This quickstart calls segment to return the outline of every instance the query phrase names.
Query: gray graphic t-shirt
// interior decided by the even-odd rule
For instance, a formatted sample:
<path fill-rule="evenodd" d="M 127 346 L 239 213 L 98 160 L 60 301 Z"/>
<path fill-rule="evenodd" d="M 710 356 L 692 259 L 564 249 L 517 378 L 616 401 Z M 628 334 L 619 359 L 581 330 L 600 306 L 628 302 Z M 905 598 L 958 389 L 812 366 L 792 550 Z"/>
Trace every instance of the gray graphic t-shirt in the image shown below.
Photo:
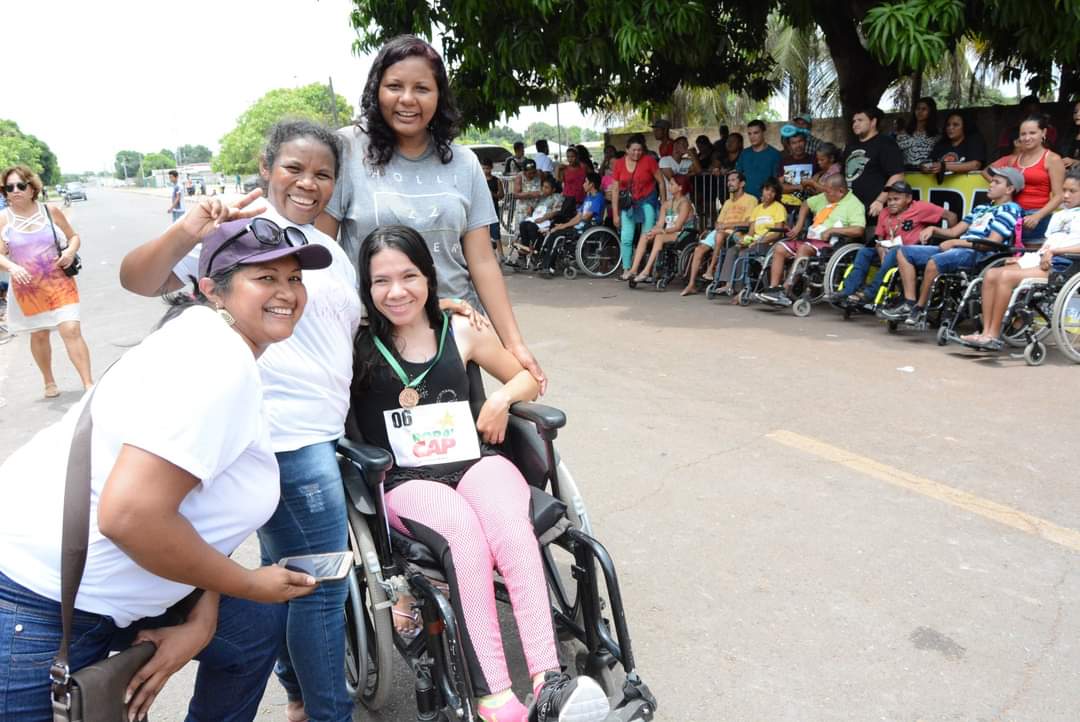
<path fill-rule="evenodd" d="M 462 246 L 463 237 L 467 232 L 496 223 L 497 216 L 479 161 L 473 153 L 463 146 L 453 145 L 453 159 L 444 165 L 431 147 L 422 157 L 413 160 L 396 153 L 381 171 L 372 171 L 364 162 L 368 137 L 350 126 L 340 131 L 346 142 L 346 154 L 334 194 L 326 210 L 332 216 L 341 221 L 341 243 L 355 266 L 361 241 L 378 226 L 397 224 L 411 226 L 423 236 L 433 256 L 438 276 L 440 298 L 462 298 L 479 307 L 479 299 L 471 282 Z"/>

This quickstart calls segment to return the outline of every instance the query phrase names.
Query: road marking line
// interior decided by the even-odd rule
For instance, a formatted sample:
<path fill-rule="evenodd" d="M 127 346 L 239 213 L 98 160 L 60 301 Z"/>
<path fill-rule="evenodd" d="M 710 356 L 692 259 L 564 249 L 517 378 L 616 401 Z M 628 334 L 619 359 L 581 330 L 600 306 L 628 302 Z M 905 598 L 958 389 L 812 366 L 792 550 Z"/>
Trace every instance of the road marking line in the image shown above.
<path fill-rule="evenodd" d="M 781 429 L 767 434 L 767 437 L 779 443 L 833 462 L 877 479 L 951 505 L 999 523 L 1068 548 L 1080 553 L 1080 532 L 1025 513 L 1006 505 L 995 502 L 932 480 L 899 470 L 871 459 L 807 436 Z"/>

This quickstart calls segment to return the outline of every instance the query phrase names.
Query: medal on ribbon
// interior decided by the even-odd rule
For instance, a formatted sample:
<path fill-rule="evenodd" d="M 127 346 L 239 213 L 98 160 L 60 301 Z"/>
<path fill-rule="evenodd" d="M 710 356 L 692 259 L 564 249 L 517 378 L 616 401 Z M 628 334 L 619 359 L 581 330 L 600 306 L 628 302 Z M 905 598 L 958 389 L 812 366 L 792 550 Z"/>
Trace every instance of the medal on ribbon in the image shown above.
<path fill-rule="evenodd" d="M 420 396 L 416 388 L 438 362 L 443 352 L 449 321 L 449 315 L 443 314 L 443 323 L 436 355 L 427 368 L 415 377 L 411 379 L 391 352 L 378 337 L 373 335 L 374 344 L 404 386 L 398 397 L 399 402 L 403 408 L 414 408 L 419 404 Z"/>

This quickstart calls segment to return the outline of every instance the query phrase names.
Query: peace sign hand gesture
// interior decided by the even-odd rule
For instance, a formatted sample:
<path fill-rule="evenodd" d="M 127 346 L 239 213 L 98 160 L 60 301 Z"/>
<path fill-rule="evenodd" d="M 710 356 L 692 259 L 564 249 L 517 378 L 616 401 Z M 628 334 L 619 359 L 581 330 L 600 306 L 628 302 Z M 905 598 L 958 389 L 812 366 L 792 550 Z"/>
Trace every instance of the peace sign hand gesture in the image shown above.
<path fill-rule="evenodd" d="M 249 207 L 255 200 L 262 196 L 262 190 L 257 188 L 243 197 L 233 206 L 228 205 L 218 198 L 207 198 L 202 200 L 189 210 L 177 221 L 185 232 L 194 238 L 200 240 L 208 235 L 223 223 L 228 221 L 251 218 L 264 212 L 266 207 Z"/>

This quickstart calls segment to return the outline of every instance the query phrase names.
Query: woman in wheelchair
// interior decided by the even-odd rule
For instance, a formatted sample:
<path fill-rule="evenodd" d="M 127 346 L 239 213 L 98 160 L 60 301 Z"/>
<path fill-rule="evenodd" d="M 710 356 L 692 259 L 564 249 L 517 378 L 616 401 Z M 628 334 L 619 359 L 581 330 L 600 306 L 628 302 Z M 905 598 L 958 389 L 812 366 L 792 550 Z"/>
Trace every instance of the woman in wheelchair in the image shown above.
<path fill-rule="evenodd" d="M 987 350 L 999 350 L 1004 346 L 1001 337 L 1003 320 L 1015 288 L 1026 278 L 1048 278 L 1051 271 L 1062 271 L 1070 266 L 1071 261 L 1060 256 L 1067 254 L 1080 254 L 1080 167 L 1074 167 L 1068 171 L 1063 187 L 1063 209 L 1053 214 L 1047 228 L 1046 240 L 1038 251 L 1028 252 L 1019 257 L 1007 259 L 1004 266 L 988 269 L 981 289 L 983 326 L 982 333 L 964 335 L 960 337 L 965 344 Z"/>
<path fill-rule="evenodd" d="M 657 258 L 664 245 L 676 241 L 684 229 L 692 228 L 695 218 L 693 204 L 687 195 L 684 182 L 674 177 L 664 179 L 667 186 L 667 198 L 661 206 L 655 225 L 642 236 L 636 249 L 630 274 L 636 276 L 634 280 L 638 283 L 645 282 L 650 275 Z M 652 249 L 643 270 L 639 273 L 637 272 L 646 251 L 651 245 Z"/>
<path fill-rule="evenodd" d="M 395 530 L 426 543 L 444 563 L 454 612 L 464 621 L 465 652 L 477 696 L 479 717 L 486 722 L 529 721 L 530 713 L 512 692 L 496 610 L 493 568 L 498 567 L 508 590 L 535 692 L 534 721 L 601 720 L 608 714 L 609 702 L 600 687 L 586 676 L 572 680 L 560 672 L 547 586 L 539 548 L 531 523 L 529 486 L 519 470 L 493 447 L 505 439 L 510 404 L 535 398 L 540 388 L 488 325 L 478 328 L 439 311 L 434 261 L 423 239 L 411 227 L 387 226 L 374 230 L 360 247 L 361 298 L 369 313 L 369 325 L 357 335 L 352 398 L 353 413 L 366 440 L 394 452 L 395 466 L 385 478 L 387 516 Z M 489 395 L 475 420 L 470 410 L 466 364 L 471 360 L 504 384 Z M 402 595 L 394 614 L 398 633 L 407 634 L 416 626 L 409 597 Z"/>

